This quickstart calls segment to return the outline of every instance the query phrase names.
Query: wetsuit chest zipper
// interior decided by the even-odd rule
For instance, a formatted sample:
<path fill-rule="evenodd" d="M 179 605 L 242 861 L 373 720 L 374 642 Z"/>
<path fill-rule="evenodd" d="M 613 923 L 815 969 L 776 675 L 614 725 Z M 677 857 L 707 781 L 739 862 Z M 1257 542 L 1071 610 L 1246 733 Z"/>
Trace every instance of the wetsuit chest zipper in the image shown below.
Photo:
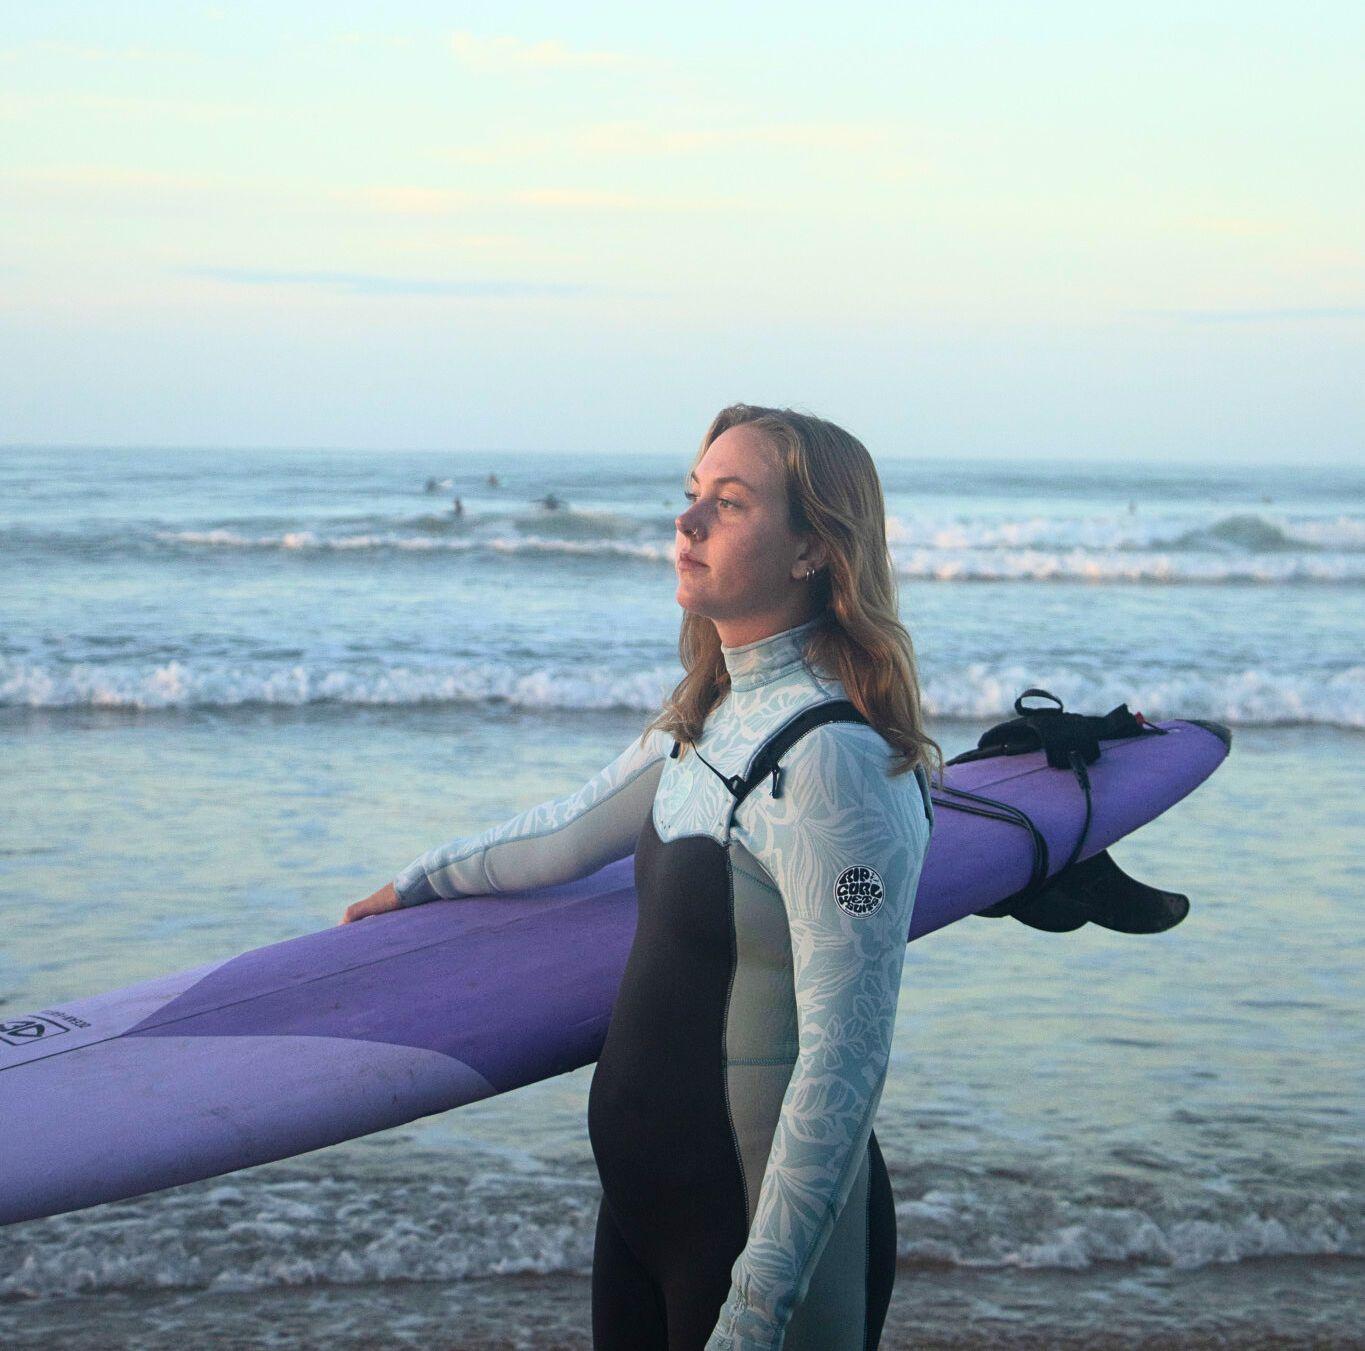
<path fill-rule="evenodd" d="M 737 774 L 725 775 L 703 757 L 696 746 L 691 747 L 699 760 L 725 785 L 733 798 L 725 828 L 725 842 L 726 848 L 739 806 L 762 779 L 771 775 L 770 795 L 774 800 L 781 797 L 781 758 L 795 744 L 816 727 L 828 722 L 849 721 L 867 724 L 867 719 L 849 700 L 835 700 L 808 708 L 765 741 L 751 762 L 751 776 L 747 778 Z M 675 738 L 669 757 L 677 759 L 681 749 L 681 742 Z M 765 755 L 770 760 L 771 769 L 764 764 Z"/>

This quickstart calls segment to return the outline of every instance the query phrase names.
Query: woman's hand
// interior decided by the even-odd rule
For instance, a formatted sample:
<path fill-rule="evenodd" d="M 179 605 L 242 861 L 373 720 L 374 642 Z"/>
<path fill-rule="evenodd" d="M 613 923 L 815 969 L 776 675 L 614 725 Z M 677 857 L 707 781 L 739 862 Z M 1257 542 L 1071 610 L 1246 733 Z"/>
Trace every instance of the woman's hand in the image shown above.
<path fill-rule="evenodd" d="M 347 908 L 340 923 L 350 923 L 368 916 L 399 908 L 400 903 L 392 882 L 366 898 L 353 904 Z"/>

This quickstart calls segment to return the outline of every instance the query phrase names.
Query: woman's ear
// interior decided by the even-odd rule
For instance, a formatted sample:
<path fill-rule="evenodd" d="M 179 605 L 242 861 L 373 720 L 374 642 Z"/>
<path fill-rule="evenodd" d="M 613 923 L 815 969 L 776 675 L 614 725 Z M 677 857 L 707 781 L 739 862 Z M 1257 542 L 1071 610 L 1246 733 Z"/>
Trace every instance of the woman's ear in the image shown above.
<path fill-rule="evenodd" d="M 808 532 L 801 550 L 798 554 L 794 566 L 795 575 L 799 578 L 803 578 L 808 570 L 818 570 L 824 566 L 828 560 L 828 552 L 824 542 L 815 532 Z"/>

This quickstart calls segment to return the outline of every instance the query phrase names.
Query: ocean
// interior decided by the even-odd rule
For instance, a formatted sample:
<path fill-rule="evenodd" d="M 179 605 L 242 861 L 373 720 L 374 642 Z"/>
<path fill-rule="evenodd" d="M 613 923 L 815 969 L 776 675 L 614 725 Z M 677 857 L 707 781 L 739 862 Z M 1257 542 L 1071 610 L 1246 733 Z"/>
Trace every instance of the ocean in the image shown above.
<path fill-rule="evenodd" d="M 1197 793 L 1111 851 L 1129 873 L 1192 897 L 1190 918 L 1164 935 L 1044 934 L 1008 920 L 966 920 L 909 947 L 891 1068 L 876 1125 L 896 1195 L 900 1268 L 882 1347 L 1365 1346 L 1365 1165 L 1361 809 L 1365 786 L 1365 473 L 1345 468 L 980 462 L 879 458 L 904 619 L 915 641 L 930 731 L 950 756 L 970 747 L 1028 685 L 1052 690 L 1071 711 L 1217 719 L 1233 729 L 1231 758 Z M 634 739 L 679 675 L 671 544 L 690 448 L 670 455 L 5 448 L 0 451 L 0 1019 L 82 997 L 329 925 L 423 851 L 573 789 Z M 591 1069 L 316 1153 L 161 1193 L 0 1230 L 0 1345 L 10 1348 L 310 1347 L 587 1348 L 596 1177 L 584 1124 Z"/>

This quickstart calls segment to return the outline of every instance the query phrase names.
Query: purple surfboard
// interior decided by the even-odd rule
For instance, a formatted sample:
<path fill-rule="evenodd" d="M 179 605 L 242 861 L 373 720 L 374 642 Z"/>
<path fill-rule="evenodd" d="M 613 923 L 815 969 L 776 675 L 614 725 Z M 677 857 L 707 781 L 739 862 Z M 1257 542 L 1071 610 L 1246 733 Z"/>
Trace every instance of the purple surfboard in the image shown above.
<path fill-rule="evenodd" d="M 309 934 L 105 995 L 74 1000 L 0 1023 L 0 1137 L 25 1143 L 0 1156 L 0 1224 L 61 1213 L 295 1155 L 505 1092 L 590 1063 L 598 1056 L 636 925 L 633 860 L 627 857 L 580 881 L 532 891 L 428 904 Z M 1101 742 L 1101 758 L 1089 768 L 1094 811 L 1081 858 L 1090 857 L 1168 809 L 1205 780 L 1229 753 L 1225 730 L 1188 720 L 1157 723 L 1167 734 Z M 916 895 L 910 941 L 1009 897 L 1028 883 L 1033 859 L 1031 836 L 1017 825 L 952 809 L 953 793 L 937 792 L 935 831 Z M 1027 813 L 1047 842 L 1053 872 L 1069 857 L 1084 819 L 1084 795 L 1074 775 L 1035 752 L 952 765 L 947 785 L 1004 801 Z"/>

